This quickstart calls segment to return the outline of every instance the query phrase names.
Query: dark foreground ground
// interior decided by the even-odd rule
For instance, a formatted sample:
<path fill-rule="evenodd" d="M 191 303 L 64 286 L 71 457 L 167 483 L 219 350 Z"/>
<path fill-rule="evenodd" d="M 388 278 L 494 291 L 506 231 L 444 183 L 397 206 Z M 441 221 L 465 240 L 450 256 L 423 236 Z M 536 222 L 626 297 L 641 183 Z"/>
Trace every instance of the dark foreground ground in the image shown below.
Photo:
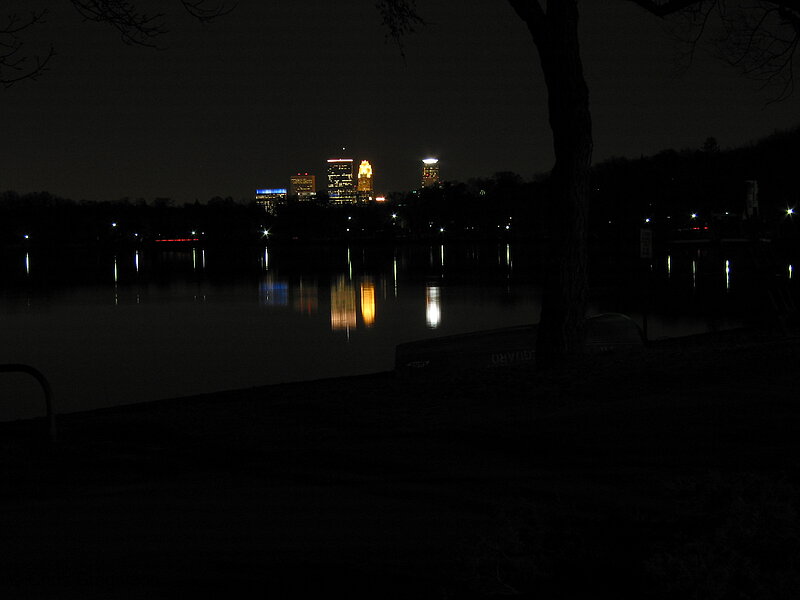
<path fill-rule="evenodd" d="M 60 417 L 60 443 L 50 447 L 40 439 L 42 422 L 0 425 L 0 598 L 324 597 L 338 592 L 349 597 L 400 598 L 461 598 L 513 594 L 534 598 L 796 598 L 800 589 L 800 393 L 800 337 L 773 334 L 734 332 L 661 343 L 640 354 L 589 359 L 568 370 L 539 376 L 527 368 L 474 373 L 427 382 L 399 379 L 390 373 L 260 388 Z"/>

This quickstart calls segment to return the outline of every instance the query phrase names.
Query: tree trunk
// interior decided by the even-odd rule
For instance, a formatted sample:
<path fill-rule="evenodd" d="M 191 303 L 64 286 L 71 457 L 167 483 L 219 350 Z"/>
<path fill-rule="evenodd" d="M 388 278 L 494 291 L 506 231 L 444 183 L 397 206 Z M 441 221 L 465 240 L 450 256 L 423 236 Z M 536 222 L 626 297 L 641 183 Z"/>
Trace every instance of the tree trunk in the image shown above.
<path fill-rule="evenodd" d="M 555 162 L 551 175 L 551 184 L 553 192 L 551 216 L 554 235 L 552 252 L 546 266 L 540 323 L 536 348 L 538 365 L 547 367 L 580 351 L 584 340 L 584 328 L 588 289 L 587 244 L 589 173 L 593 145 L 587 86 L 583 74 L 578 41 L 578 12 L 576 0 L 549 0 L 547 14 L 526 21 L 537 48 L 548 92 L 549 120 L 553 134 Z"/>

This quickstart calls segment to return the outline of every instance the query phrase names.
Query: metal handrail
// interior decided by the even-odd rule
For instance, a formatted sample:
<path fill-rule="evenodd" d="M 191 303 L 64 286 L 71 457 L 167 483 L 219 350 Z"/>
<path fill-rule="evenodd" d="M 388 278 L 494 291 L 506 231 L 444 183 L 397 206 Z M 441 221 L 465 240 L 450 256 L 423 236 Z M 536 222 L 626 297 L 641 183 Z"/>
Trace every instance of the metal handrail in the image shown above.
<path fill-rule="evenodd" d="M 0 364 L 0 373 L 7 372 L 16 372 L 25 373 L 32 376 L 41 385 L 45 398 L 46 415 L 48 420 L 49 434 L 51 441 L 55 442 L 57 438 L 56 422 L 53 407 L 53 398 L 52 389 L 49 382 L 43 374 L 37 369 L 29 365 L 12 363 L 10 364 Z"/>

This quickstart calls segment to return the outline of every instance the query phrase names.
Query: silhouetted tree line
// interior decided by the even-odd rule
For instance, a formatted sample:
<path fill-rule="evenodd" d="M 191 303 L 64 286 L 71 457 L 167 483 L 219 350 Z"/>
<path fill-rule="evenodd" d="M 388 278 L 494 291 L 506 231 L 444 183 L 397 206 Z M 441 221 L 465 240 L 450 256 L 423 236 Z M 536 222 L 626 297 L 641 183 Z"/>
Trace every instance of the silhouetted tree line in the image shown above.
<path fill-rule="evenodd" d="M 789 208 L 800 209 L 800 185 L 795 174 L 800 155 L 800 127 L 775 133 L 757 142 L 737 148 L 722 151 L 714 138 L 709 138 L 696 149 L 665 150 L 655 155 L 637 159 L 613 158 L 596 165 L 591 171 L 590 220 L 590 237 L 595 240 L 629 239 L 638 236 L 639 227 L 649 227 L 655 231 L 657 239 L 676 235 L 681 231 L 699 227 L 710 236 L 727 237 L 768 236 L 788 237 L 796 235 L 796 228 L 790 227 L 793 217 L 786 214 Z M 750 220 L 745 213 L 748 184 L 750 180 L 758 182 L 758 215 Z"/>
<path fill-rule="evenodd" d="M 37 243 L 41 244 L 144 243 L 160 238 L 197 236 L 208 242 L 245 243 L 265 241 L 416 240 L 498 239 L 546 241 L 554 234 L 551 180 L 547 175 L 526 180 L 516 173 L 500 172 L 494 175 L 391 195 L 384 204 L 333 206 L 323 192 L 315 201 L 301 202 L 291 198 L 272 216 L 254 202 L 239 202 L 229 197 L 177 206 L 168 198 L 157 198 L 150 202 L 128 198 L 107 202 L 76 202 L 44 192 L 21 195 L 11 191 L 0 194 L 0 240 L 1 244 Z M 658 242 L 695 227 L 709 227 L 707 235 L 738 237 L 750 235 L 796 237 L 798 231 L 786 209 L 800 209 L 800 185 L 796 177 L 796 165 L 800 163 L 800 127 L 777 133 L 747 146 L 725 150 L 711 137 L 694 149 L 668 150 L 638 159 L 612 158 L 594 166 L 591 172 L 590 213 L 590 239 L 595 248 L 604 248 L 614 253 L 631 254 L 636 252 L 640 227 L 653 228 Z M 744 220 L 747 180 L 758 181 L 759 218 Z"/>
<path fill-rule="evenodd" d="M 777 132 L 759 141 L 737 148 L 722 150 L 715 138 L 708 138 L 693 149 L 670 149 L 639 159 L 613 158 L 594 165 L 590 173 L 590 216 L 589 237 L 594 246 L 615 247 L 624 252 L 638 251 L 639 230 L 644 227 L 653 229 L 659 242 L 696 227 L 710 236 L 729 237 L 765 236 L 794 237 L 798 232 L 792 221 L 800 216 L 789 217 L 787 210 L 792 207 L 800 214 L 800 183 L 796 176 L 796 165 L 800 164 L 800 126 L 791 130 Z M 549 175 L 527 181 L 515 173 L 497 173 L 492 177 L 461 183 L 446 183 L 441 187 L 410 194 L 401 200 L 397 207 L 405 228 L 411 235 L 435 235 L 441 227 L 448 236 L 504 237 L 542 241 L 554 235 L 552 205 L 553 192 Z M 753 180 L 758 184 L 758 215 L 754 218 L 746 218 L 747 182 Z"/>
<path fill-rule="evenodd" d="M 75 201 L 44 192 L 22 194 L 12 191 L 0 193 L 0 245 L 34 244 L 38 246 L 82 245 L 117 245 L 146 243 L 162 238 L 179 238 L 198 237 L 210 242 L 232 242 L 255 239 L 263 210 L 255 205 L 238 202 L 231 198 L 216 197 L 203 204 L 197 202 L 176 206 L 170 198 L 156 198 L 149 203 L 142 199 L 123 198 L 119 200 L 98 202 Z"/>

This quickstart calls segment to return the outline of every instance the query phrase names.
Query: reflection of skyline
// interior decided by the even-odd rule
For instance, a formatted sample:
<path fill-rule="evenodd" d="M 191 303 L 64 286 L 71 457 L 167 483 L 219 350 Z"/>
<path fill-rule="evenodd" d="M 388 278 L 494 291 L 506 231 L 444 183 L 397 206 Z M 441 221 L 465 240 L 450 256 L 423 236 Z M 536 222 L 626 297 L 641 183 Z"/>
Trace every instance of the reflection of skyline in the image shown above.
<path fill-rule="evenodd" d="M 362 319 L 366 327 L 370 327 L 374 324 L 376 312 L 375 290 L 375 286 L 371 279 L 365 279 L 361 284 L 360 294 Z"/>
<path fill-rule="evenodd" d="M 260 286 L 260 302 L 262 305 L 277 306 L 288 306 L 289 287 L 287 282 L 275 279 L 272 275 L 267 275 L 262 280 Z"/>
<path fill-rule="evenodd" d="M 355 287 L 346 281 L 344 276 L 340 276 L 330 290 L 331 304 L 331 330 L 348 330 L 356 327 L 356 300 Z"/>
<path fill-rule="evenodd" d="M 435 244 L 390 248 L 357 246 L 353 249 L 342 247 L 309 248 L 263 247 L 246 253 L 189 246 L 152 250 L 146 247 L 100 254 L 98 260 L 86 261 L 84 256 L 22 249 L 0 266 L 7 288 L 13 292 L 17 286 L 35 300 L 46 289 L 59 289 L 94 281 L 114 287 L 109 301 L 123 303 L 135 297 L 137 303 L 172 283 L 191 281 L 196 286 L 189 298 L 205 298 L 215 285 L 242 281 L 242 277 L 256 275 L 251 297 L 260 304 L 309 316 L 319 315 L 327 330 L 383 327 L 393 319 L 393 307 L 397 302 L 425 303 L 424 318 L 417 307 L 415 324 L 432 330 L 444 328 L 443 313 L 449 310 L 442 295 L 445 281 L 450 285 L 472 280 L 485 272 L 489 274 L 487 281 L 507 280 L 517 273 L 525 273 L 530 256 L 512 243 L 484 245 Z M 680 302 L 689 302 L 701 295 L 723 291 L 729 294 L 731 302 L 740 303 L 744 294 L 750 294 L 752 277 L 746 261 L 736 255 L 689 252 L 680 248 L 655 264 L 655 277 L 661 276 Z M 780 267 L 784 280 L 796 286 L 792 257 L 787 257 Z M 695 296 L 680 296 L 690 290 Z M 403 298 L 413 289 L 412 298 Z"/>
<path fill-rule="evenodd" d="M 294 311 L 308 315 L 315 314 L 318 310 L 318 286 L 314 283 L 308 283 L 300 280 L 299 284 L 292 289 Z"/>
<path fill-rule="evenodd" d="M 377 311 L 376 285 L 371 277 L 364 277 L 358 286 L 348 280 L 347 275 L 343 274 L 335 279 L 330 288 L 330 317 L 331 329 L 335 331 L 355 329 L 358 325 L 358 316 L 359 308 L 363 325 L 368 328 L 375 324 Z M 259 300 L 262 305 L 278 307 L 291 307 L 296 312 L 308 315 L 315 314 L 319 309 L 319 285 L 302 280 L 293 285 L 268 273 L 262 279 L 259 289 Z"/>

